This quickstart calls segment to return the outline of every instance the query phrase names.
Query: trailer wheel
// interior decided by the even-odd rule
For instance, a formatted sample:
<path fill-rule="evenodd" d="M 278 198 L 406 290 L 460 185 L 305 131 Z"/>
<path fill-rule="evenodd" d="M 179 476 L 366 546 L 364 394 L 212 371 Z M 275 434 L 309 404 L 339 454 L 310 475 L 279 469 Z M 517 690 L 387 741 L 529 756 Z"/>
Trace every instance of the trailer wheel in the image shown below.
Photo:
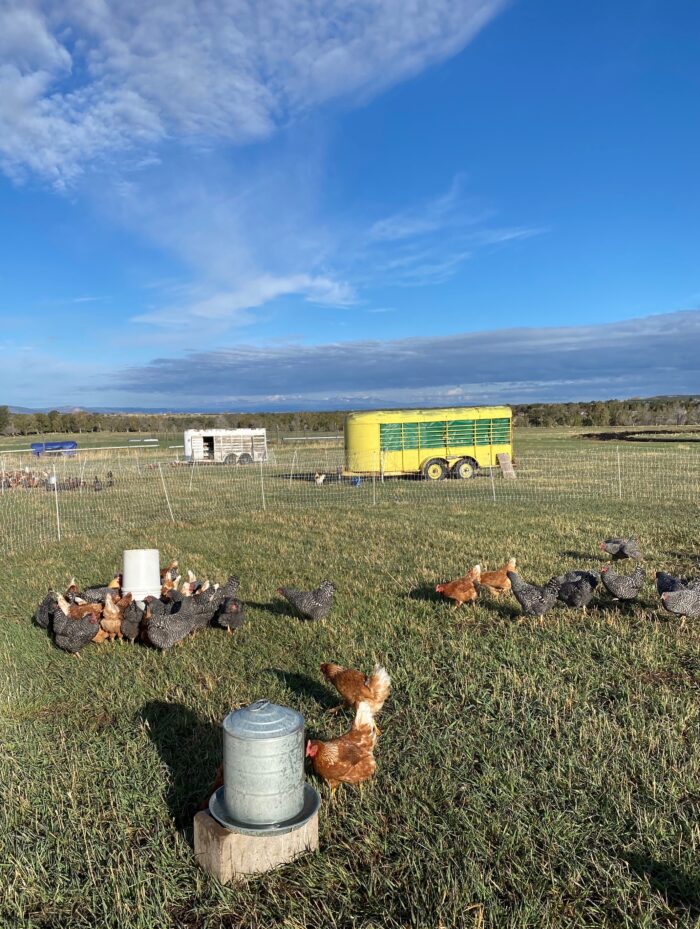
<path fill-rule="evenodd" d="M 231 453 L 226 456 L 223 463 L 227 465 L 235 465 L 237 462 L 237 457 L 235 453 Z"/>
<path fill-rule="evenodd" d="M 239 456 L 238 463 L 240 465 L 247 465 L 252 463 L 253 459 L 251 455 L 247 453 L 244 453 Z"/>
<path fill-rule="evenodd" d="M 434 481 L 439 481 L 444 479 L 448 472 L 446 461 L 438 458 L 434 458 L 425 462 L 422 468 L 423 477 L 427 480 Z"/>
<path fill-rule="evenodd" d="M 478 466 L 477 462 L 470 458 L 461 458 L 453 466 L 451 470 L 451 476 L 455 478 L 464 480 L 476 477 Z"/>

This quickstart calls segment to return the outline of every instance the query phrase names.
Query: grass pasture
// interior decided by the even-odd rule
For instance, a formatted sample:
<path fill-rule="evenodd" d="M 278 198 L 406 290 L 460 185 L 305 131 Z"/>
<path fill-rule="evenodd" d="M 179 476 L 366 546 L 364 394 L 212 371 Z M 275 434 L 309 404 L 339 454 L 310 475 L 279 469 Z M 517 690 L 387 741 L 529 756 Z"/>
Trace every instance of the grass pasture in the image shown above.
<path fill-rule="evenodd" d="M 620 606 L 601 599 L 584 617 L 562 607 L 539 620 L 521 617 L 514 601 L 479 600 L 475 608 L 453 609 L 433 596 L 433 586 L 477 561 L 491 568 L 515 553 L 525 577 L 540 580 L 571 567 L 600 565 L 597 541 L 612 532 L 635 532 L 645 548 L 650 576 L 657 567 L 681 573 L 698 572 L 697 505 L 650 495 L 625 500 L 558 494 L 542 506 L 543 497 L 506 497 L 496 506 L 487 494 L 424 494 L 417 505 L 399 505 L 398 491 L 372 504 L 368 486 L 363 506 L 339 500 L 327 508 L 301 497 L 296 505 L 189 511 L 190 524 L 151 513 L 140 525 L 120 519 L 63 540 L 18 548 L 3 559 L 0 576 L 0 657 L 2 749 L 0 756 L 0 927 L 164 927 L 364 927 L 647 927 L 696 925 L 700 916 L 700 751 L 700 635 L 660 610 L 651 580 L 634 606 Z M 220 760 L 219 722 L 230 708 L 263 697 L 300 709 L 313 736 L 339 735 L 349 717 L 326 715 L 336 696 L 324 686 L 317 666 L 332 659 L 365 669 L 380 659 L 391 672 L 395 689 L 381 719 L 377 775 L 363 793 L 344 788 L 321 811 L 321 851 L 262 878 L 225 888 L 198 869 L 191 845 L 191 820 Z M 80 661 L 57 650 L 30 616 L 49 584 L 61 585 L 73 573 L 87 583 L 110 577 L 125 547 L 154 546 L 201 575 L 223 580 L 230 570 L 240 574 L 248 621 L 234 636 L 210 629 L 164 655 L 140 646 L 108 644 L 86 647 Z M 339 586 L 334 611 L 323 624 L 302 624 L 271 599 L 279 583 L 313 584 L 327 575 Z"/>

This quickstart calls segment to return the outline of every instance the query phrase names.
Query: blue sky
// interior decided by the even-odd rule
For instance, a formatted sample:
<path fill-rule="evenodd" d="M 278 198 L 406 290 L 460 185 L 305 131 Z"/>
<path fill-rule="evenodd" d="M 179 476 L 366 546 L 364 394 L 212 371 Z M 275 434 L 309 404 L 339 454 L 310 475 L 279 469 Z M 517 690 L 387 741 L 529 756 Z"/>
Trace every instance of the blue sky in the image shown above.
<path fill-rule="evenodd" d="M 700 112 L 699 7 L 693 0 L 600 4 L 535 0 L 383 0 L 273 0 L 264 6 L 241 0 L 214 0 L 205 7 L 186 0 L 51 2 L 0 2 L 0 302 L 2 358 L 0 402 L 35 407 L 66 405 L 184 409 L 338 407 L 544 400 L 700 392 L 700 235 Z"/>

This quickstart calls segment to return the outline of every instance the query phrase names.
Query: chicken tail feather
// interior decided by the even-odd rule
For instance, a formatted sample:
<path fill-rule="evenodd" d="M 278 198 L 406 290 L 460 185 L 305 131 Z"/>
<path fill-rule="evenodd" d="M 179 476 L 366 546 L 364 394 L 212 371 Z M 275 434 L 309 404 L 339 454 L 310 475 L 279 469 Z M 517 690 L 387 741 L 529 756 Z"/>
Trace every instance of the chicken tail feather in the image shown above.
<path fill-rule="evenodd" d="M 391 689 L 391 680 L 389 674 L 383 666 L 376 665 L 367 682 L 368 686 L 372 693 L 374 704 L 373 709 L 375 713 L 379 711 L 388 697 Z"/>

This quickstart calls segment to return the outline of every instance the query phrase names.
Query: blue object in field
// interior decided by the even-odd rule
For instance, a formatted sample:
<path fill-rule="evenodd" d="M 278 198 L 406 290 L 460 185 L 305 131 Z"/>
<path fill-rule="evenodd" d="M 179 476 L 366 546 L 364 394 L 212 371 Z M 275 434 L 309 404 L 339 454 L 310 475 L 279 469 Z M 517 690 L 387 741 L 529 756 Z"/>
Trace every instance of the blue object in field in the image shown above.
<path fill-rule="evenodd" d="M 31 452 L 33 456 L 40 456 L 47 453 L 52 454 L 61 454 L 69 457 L 74 455 L 77 449 L 77 442 L 72 440 L 65 440 L 65 441 L 38 443 L 31 443 Z"/>
<path fill-rule="evenodd" d="M 351 482 L 352 486 L 359 487 L 361 484 L 362 479 L 358 476 L 355 476 L 351 478 Z"/>

